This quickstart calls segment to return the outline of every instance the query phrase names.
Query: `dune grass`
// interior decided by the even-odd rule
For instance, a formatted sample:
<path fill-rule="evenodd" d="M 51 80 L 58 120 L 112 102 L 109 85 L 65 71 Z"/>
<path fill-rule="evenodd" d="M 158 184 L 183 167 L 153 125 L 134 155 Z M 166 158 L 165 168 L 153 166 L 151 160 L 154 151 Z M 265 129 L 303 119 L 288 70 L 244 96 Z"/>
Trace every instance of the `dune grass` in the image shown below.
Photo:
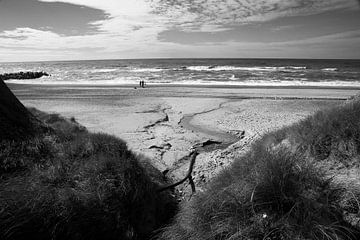
<path fill-rule="evenodd" d="M 176 202 L 166 193 L 157 193 L 158 186 L 147 169 L 139 161 L 139 157 L 128 150 L 126 144 L 121 140 L 109 135 L 89 133 L 73 119 L 67 119 L 55 114 L 49 115 L 31 108 L 32 113 L 46 123 L 50 127 L 48 132 L 25 141 L 1 141 L 0 146 L 0 239 L 147 239 L 151 237 L 154 231 L 168 221 L 176 209 Z"/>
<path fill-rule="evenodd" d="M 262 239 L 266 240 L 275 239 L 331 239 L 360 239 L 359 231 L 360 209 L 360 181 L 358 177 L 349 185 L 346 181 L 341 181 L 339 176 L 354 170 L 359 170 L 360 132 L 360 101 L 356 99 L 346 104 L 318 112 L 297 124 L 266 135 L 253 144 L 252 149 L 244 156 L 235 160 L 231 166 L 225 170 L 211 182 L 206 191 L 195 196 L 192 201 L 182 206 L 173 223 L 163 230 L 159 238 L 172 240 L 199 239 Z"/>

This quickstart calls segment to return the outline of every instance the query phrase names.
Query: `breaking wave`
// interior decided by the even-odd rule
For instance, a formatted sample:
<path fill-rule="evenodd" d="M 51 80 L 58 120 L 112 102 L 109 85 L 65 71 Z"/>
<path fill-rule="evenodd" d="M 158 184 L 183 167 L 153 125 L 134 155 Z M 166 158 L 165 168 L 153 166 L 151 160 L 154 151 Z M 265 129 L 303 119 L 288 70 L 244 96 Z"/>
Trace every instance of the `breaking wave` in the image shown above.
<path fill-rule="evenodd" d="M 290 66 L 270 67 L 264 67 L 260 66 L 250 67 L 244 67 L 226 66 L 190 66 L 185 68 L 188 70 L 193 71 L 275 71 L 294 70 L 305 70 L 308 68 L 305 66 Z"/>
<path fill-rule="evenodd" d="M 113 72 L 118 70 L 116 69 L 109 69 L 103 68 L 105 69 L 94 69 L 89 71 L 92 73 L 100 73 Z"/>
<path fill-rule="evenodd" d="M 134 68 L 136 69 L 132 69 L 131 72 L 160 72 L 170 70 L 172 69 L 162 68 Z"/>
<path fill-rule="evenodd" d="M 324 68 L 320 70 L 325 71 L 332 71 L 330 72 L 338 71 L 338 69 L 336 68 Z"/>

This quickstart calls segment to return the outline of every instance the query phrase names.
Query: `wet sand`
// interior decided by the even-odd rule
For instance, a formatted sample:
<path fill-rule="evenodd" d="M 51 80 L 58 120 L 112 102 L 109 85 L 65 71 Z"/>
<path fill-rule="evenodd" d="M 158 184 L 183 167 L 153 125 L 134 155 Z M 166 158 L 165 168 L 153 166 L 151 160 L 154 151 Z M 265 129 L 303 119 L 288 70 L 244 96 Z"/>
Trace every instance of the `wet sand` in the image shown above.
<path fill-rule="evenodd" d="M 188 157 L 194 147 L 200 151 L 200 155 L 196 159 L 194 174 L 195 180 L 198 190 L 224 167 L 228 166 L 231 162 L 247 150 L 253 141 L 265 133 L 295 123 L 318 110 L 340 104 L 349 97 L 357 94 L 358 89 L 342 89 L 270 88 L 252 88 L 204 87 L 174 86 L 170 87 L 160 86 L 141 89 L 135 89 L 131 86 L 68 86 L 20 85 L 8 84 L 17 97 L 27 106 L 34 107 L 47 112 L 56 112 L 68 117 L 74 117 L 91 131 L 102 132 L 117 136 L 125 140 L 133 151 L 146 156 L 153 165 L 162 171 L 168 170 L 167 176 L 177 180 L 184 176 L 188 167 Z M 186 183 L 178 189 L 188 191 Z"/>

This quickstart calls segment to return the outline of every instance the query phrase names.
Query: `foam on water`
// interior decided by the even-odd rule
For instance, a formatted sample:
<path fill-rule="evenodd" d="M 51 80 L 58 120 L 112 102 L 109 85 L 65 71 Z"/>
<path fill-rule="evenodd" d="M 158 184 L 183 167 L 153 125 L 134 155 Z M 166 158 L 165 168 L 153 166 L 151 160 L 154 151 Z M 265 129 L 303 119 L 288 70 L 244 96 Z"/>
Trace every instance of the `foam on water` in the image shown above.
<path fill-rule="evenodd" d="M 190 66 L 186 68 L 187 70 L 196 71 L 270 71 L 289 70 L 305 70 L 308 68 L 305 66 L 290 66 L 270 67 L 263 67 L 259 66 L 249 67 L 243 67 L 225 66 Z"/>
<path fill-rule="evenodd" d="M 171 69 L 156 68 L 135 68 L 137 69 L 132 69 L 131 72 L 160 72 L 169 70 Z"/>
<path fill-rule="evenodd" d="M 117 71 L 119 69 L 94 69 L 89 71 L 92 73 L 104 73 Z"/>
<path fill-rule="evenodd" d="M 288 59 L 147 59 L 143 60 L 117 60 L 95 61 L 49 62 L 25 63 L 0 63 L 0 73 L 7 73 L 23 71 L 44 71 L 52 75 L 38 79 L 12 80 L 7 82 L 26 84 L 45 84 L 108 85 L 132 85 L 137 86 L 140 80 L 144 80 L 148 85 L 223 85 L 246 86 L 284 86 L 359 87 L 360 75 L 360 60 L 320 60 Z"/>
<path fill-rule="evenodd" d="M 336 68 L 324 68 L 320 70 L 324 71 L 338 71 L 338 69 Z"/>

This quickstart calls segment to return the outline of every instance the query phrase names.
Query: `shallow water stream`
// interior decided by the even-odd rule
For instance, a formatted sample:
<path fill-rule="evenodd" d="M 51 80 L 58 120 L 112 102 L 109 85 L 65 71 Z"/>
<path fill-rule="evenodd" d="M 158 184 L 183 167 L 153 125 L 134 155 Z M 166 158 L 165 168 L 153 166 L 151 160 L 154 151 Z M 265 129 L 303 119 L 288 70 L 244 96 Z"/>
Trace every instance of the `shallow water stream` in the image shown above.
<path fill-rule="evenodd" d="M 234 135 L 227 132 L 222 131 L 218 129 L 210 129 L 206 127 L 201 125 L 193 124 L 191 120 L 197 115 L 203 114 L 212 111 L 217 110 L 215 109 L 209 111 L 193 114 L 184 115 L 182 119 L 180 120 L 179 125 L 188 130 L 196 132 L 205 134 L 205 135 L 210 137 L 209 141 L 203 143 L 202 145 L 196 146 L 196 149 L 202 152 L 202 151 L 209 152 L 219 149 L 225 149 L 232 144 L 240 140 L 240 138 L 239 137 Z"/>

